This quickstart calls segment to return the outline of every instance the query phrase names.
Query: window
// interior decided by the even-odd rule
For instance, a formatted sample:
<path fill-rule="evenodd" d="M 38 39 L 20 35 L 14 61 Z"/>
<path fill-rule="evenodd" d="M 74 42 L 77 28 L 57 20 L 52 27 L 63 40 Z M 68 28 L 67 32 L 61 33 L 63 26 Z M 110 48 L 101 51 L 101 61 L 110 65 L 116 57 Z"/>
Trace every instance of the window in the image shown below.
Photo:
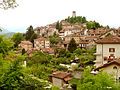
<path fill-rule="evenodd" d="M 113 69 L 117 69 L 116 65 L 115 67 L 114 65 Z"/>
<path fill-rule="evenodd" d="M 109 52 L 115 52 L 115 48 L 109 48 Z"/>
<path fill-rule="evenodd" d="M 109 58 L 105 57 L 104 56 L 104 60 L 107 60 Z"/>

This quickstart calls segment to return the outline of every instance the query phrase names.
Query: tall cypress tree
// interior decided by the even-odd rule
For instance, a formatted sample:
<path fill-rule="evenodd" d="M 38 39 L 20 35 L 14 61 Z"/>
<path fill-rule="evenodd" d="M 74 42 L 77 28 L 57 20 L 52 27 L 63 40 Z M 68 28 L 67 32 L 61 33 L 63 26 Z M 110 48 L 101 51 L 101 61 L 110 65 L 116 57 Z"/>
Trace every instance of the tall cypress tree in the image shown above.
<path fill-rule="evenodd" d="M 68 44 L 68 49 L 71 53 L 75 50 L 77 49 L 77 45 L 73 37 L 70 41 L 69 46 Z"/>
<path fill-rule="evenodd" d="M 58 31 L 62 30 L 62 23 L 58 21 L 56 24 L 56 29 L 58 29 Z"/>
<path fill-rule="evenodd" d="M 37 35 L 34 31 L 34 30 L 32 26 L 28 27 L 27 31 L 28 30 L 25 35 L 26 40 L 28 40 L 32 42 L 33 43 L 34 43 L 34 39 L 38 38 L 37 37 Z"/>

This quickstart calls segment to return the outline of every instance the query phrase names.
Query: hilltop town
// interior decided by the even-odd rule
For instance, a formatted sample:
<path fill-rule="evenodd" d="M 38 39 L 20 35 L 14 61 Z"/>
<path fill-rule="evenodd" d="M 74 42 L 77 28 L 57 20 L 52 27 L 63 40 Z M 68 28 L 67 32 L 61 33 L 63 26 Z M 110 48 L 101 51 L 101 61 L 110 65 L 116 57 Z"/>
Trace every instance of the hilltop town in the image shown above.
<path fill-rule="evenodd" d="M 109 28 L 109 26 L 105 26 L 105 27 L 94 21 L 87 21 L 85 17 L 80 16 L 76 16 L 76 12 L 74 11 L 72 12 L 72 16 L 67 18 L 64 20 L 58 21 L 52 24 L 51 24 L 44 26 L 34 28 L 35 35 L 36 33 L 38 38 L 34 39 L 34 43 L 28 42 L 29 41 L 22 41 L 19 46 L 20 46 L 26 50 L 27 51 L 31 50 L 29 49 L 41 50 L 50 54 L 54 54 L 55 49 L 62 48 L 67 50 L 71 39 L 73 38 L 74 39 L 77 46 L 77 48 L 82 48 L 86 49 L 94 47 L 96 45 L 96 41 L 110 35 L 117 36 L 119 37 L 120 31 L 119 27 L 118 29 L 113 28 Z M 34 45 L 34 47 L 33 48 L 33 43 Z M 26 47 L 23 46 L 25 45 Z M 29 46 L 30 45 L 32 46 Z"/>
<path fill-rule="evenodd" d="M 28 27 L 26 33 L 15 33 L 11 38 L 7 39 L 3 36 L 0 36 L 0 53 L 1 65 L 3 65 L 0 70 L 1 79 L 0 84 L 1 88 L 6 88 L 9 90 L 7 86 L 12 86 L 11 90 L 16 87 L 9 83 L 12 83 L 19 87 L 19 88 L 24 87 L 28 90 L 32 88 L 31 90 L 45 90 L 43 89 L 58 90 L 98 90 L 98 88 L 102 88 L 99 90 L 109 90 L 107 89 L 115 90 L 119 90 L 117 85 L 120 79 L 120 28 L 116 29 L 108 26 L 103 26 L 95 21 L 87 21 L 85 17 L 81 16 L 77 16 L 74 10 L 71 17 L 70 16 L 61 21 L 57 21 L 54 23 L 45 26 L 35 27 L 34 29 L 32 25 Z M 18 86 L 20 85 L 19 81 L 15 82 L 17 79 L 18 77 L 22 85 L 24 80 L 24 86 Z"/>

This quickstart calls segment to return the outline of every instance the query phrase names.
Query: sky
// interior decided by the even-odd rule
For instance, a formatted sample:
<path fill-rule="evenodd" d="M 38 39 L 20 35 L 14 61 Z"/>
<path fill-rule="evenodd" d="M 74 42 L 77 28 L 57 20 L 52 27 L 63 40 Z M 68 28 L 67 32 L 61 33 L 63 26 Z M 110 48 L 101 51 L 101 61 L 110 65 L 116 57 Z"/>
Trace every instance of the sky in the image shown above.
<path fill-rule="evenodd" d="M 104 26 L 108 25 L 111 27 L 113 27 L 118 28 L 120 25 L 120 5 L 120 0 L 16 0 L 19 5 L 17 8 L 13 9 L 4 10 L 0 9 L 0 27 L 1 27 L 10 31 L 15 32 L 26 32 L 27 27 L 31 26 L 32 24 L 34 28 L 40 26 L 44 26 L 48 24 L 53 23 L 59 20 L 65 19 L 67 17 L 72 15 L 72 11 L 76 11 L 77 16 L 84 16 L 89 20 L 94 20 L 98 22 Z"/>

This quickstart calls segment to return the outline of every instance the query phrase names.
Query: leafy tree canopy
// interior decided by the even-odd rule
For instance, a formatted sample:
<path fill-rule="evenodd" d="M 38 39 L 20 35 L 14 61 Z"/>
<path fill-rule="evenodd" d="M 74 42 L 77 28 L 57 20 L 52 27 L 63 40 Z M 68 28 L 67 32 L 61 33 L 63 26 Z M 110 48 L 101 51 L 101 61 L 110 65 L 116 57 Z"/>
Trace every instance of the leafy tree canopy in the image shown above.
<path fill-rule="evenodd" d="M 70 23 L 72 24 L 79 23 L 86 23 L 87 22 L 86 18 L 81 16 L 76 16 L 78 17 L 69 17 L 66 19 L 65 20 Z"/>
<path fill-rule="evenodd" d="M 12 40 L 13 40 L 15 44 L 13 45 L 16 47 L 18 47 L 18 43 L 19 45 L 20 43 L 24 38 L 23 34 L 21 33 L 15 33 L 12 38 Z"/>
<path fill-rule="evenodd" d="M 111 76 L 106 73 L 102 72 L 96 75 L 94 75 L 90 73 L 91 69 L 89 67 L 87 70 L 86 68 L 83 74 L 83 78 L 82 76 L 81 80 L 77 79 L 74 79 L 72 82 L 72 83 L 77 85 L 77 90 L 109 90 L 109 88 L 112 88 L 110 90 L 119 90 L 118 87 L 118 86 L 115 82 L 112 76 Z"/>
<path fill-rule="evenodd" d="M 30 26 L 30 28 L 29 26 L 25 35 L 25 39 L 31 41 L 33 43 L 34 43 L 34 39 L 38 38 L 37 37 L 37 35 L 34 31 L 33 26 Z"/>
<path fill-rule="evenodd" d="M 49 37 L 51 45 L 55 45 L 59 43 L 61 41 L 61 37 L 60 39 L 59 35 L 55 34 L 54 35 Z"/>
<path fill-rule="evenodd" d="M 86 23 L 87 29 L 96 29 L 101 27 L 99 23 L 94 21 L 90 21 Z"/>
<path fill-rule="evenodd" d="M 12 49 L 10 48 L 12 48 L 14 44 L 11 40 L 4 37 L 5 36 L 0 36 L 0 53 L 5 54 L 3 55 L 7 54 L 8 51 Z"/>

